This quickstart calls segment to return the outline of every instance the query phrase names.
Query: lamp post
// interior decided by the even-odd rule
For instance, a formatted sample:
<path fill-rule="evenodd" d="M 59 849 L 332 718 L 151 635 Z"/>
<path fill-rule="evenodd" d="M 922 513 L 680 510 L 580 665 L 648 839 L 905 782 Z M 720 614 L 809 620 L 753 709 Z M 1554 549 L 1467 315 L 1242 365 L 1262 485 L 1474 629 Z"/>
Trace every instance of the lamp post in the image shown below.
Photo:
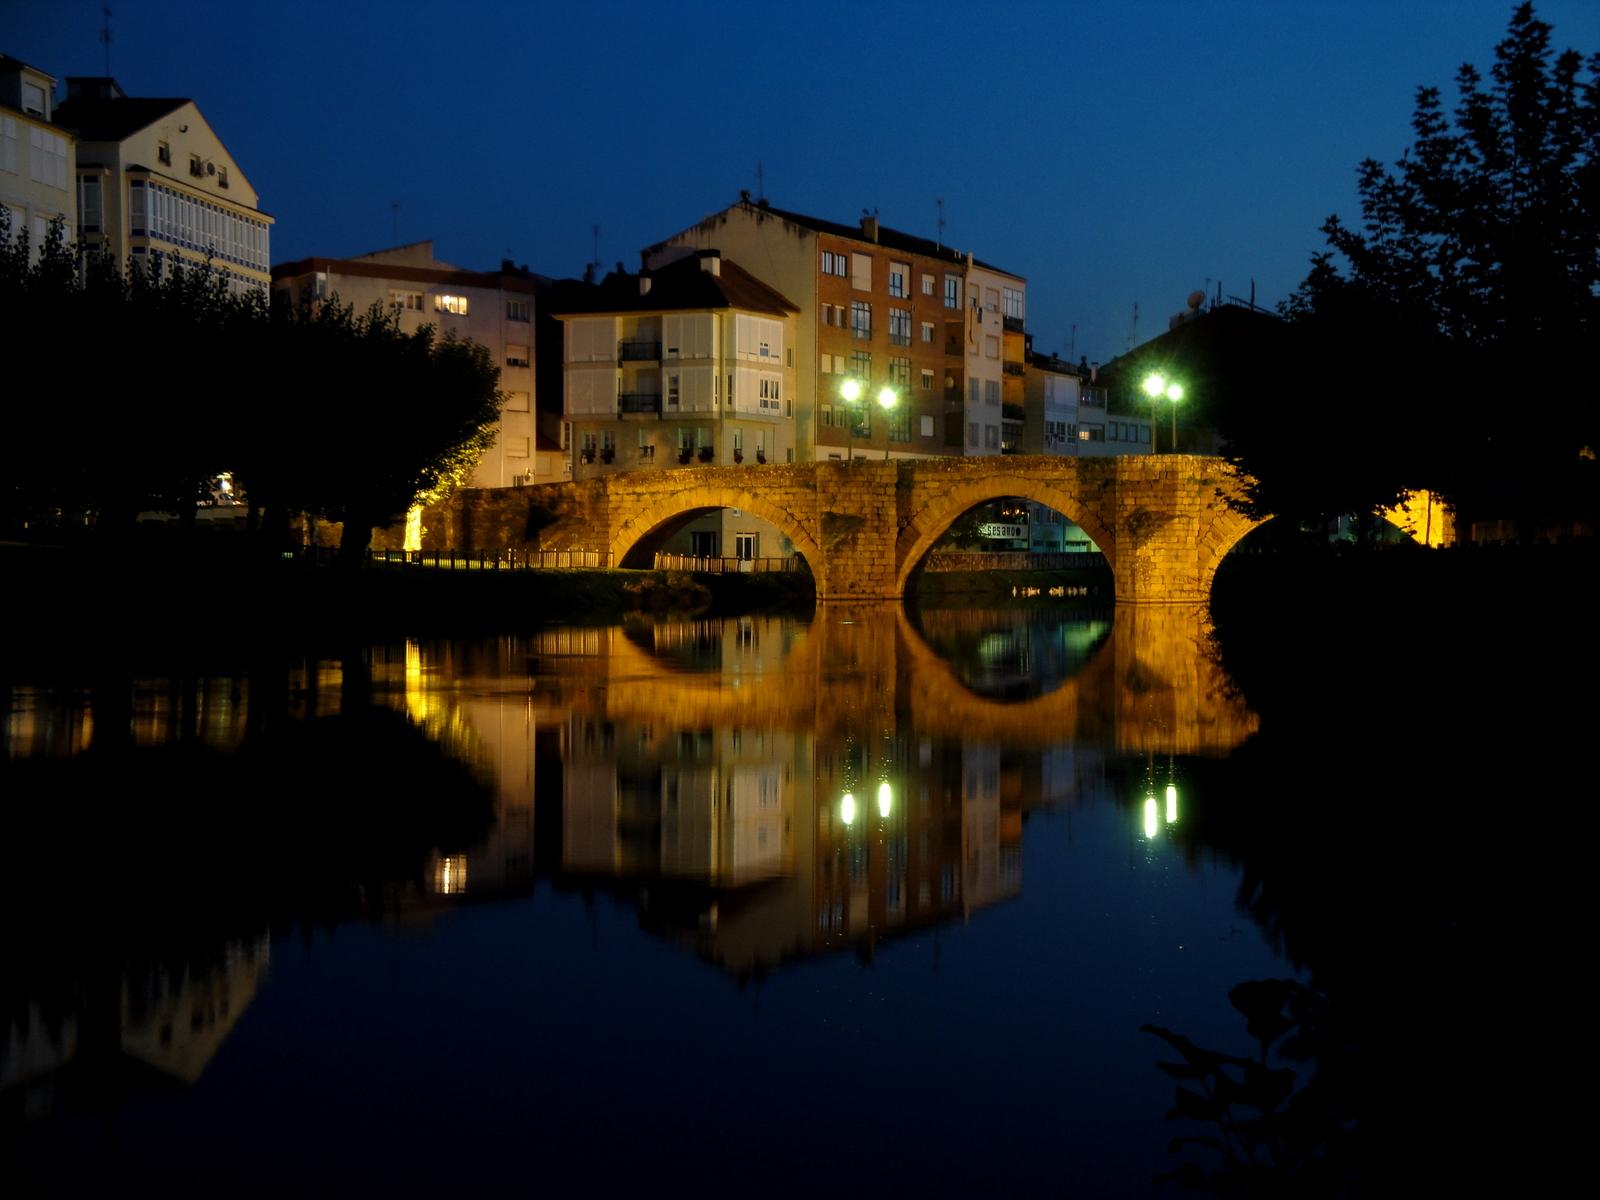
<path fill-rule="evenodd" d="M 1160 399 L 1164 397 L 1172 404 L 1171 417 L 1171 452 L 1176 453 L 1176 418 L 1177 404 L 1183 399 L 1185 391 L 1181 383 L 1168 379 L 1158 371 L 1145 376 L 1141 386 L 1151 403 L 1152 425 L 1152 455 L 1158 451 L 1156 432 L 1157 405 Z"/>
<path fill-rule="evenodd" d="M 885 462 L 889 459 L 889 439 L 888 416 L 900 399 L 892 386 L 886 385 L 878 392 L 877 401 L 885 414 Z"/>

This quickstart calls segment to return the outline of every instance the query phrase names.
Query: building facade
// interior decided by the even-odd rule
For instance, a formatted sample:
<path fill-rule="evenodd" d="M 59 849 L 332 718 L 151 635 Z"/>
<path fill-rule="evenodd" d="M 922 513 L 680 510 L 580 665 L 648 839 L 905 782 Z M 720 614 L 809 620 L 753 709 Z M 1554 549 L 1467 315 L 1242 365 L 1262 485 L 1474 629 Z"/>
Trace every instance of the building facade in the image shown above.
<path fill-rule="evenodd" d="M 361 311 L 375 304 L 397 311 L 402 329 L 411 333 L 425 324 L 485 346 L 500 371 L 500 386 L 504 399 L 496 438 L 472 473 L 468 486 L 491 488 L 560 481 L 571 477 L 559 444 L 559 425 L 539 430 L 533 401 L 535 277 L 507 262 L 496 272 L 471 271 L 436 259 L 433 241 L 423 241 L 348 259 L 312 258 L 276 265 L 272 271 L 273 300 L 292 304 L 334 298 Z"/>
<path fill-rule="evenodd" d="M 967 308 L 968 274 L 975 269 L 991 272 L 996 288 L 1024 289 L 1025 280 L 990 268 L 947 246 L 884 226 L 873 213 L 850 226 L 780 209 L 745 196 L 738 202 L 644 251 L 645 266 L 655 267 L 715 246 L 797 305 L 795 405 L 796 458 L 801 461 L 851 458 L 855 455 L 917 457 L 964 452 L 966 373 L 986 347 Z M 997 347 L 992 372 L 979 365 L 980 374 L 999 385 L 1003 370 Z M 885 409 L 876 402 L 883 387 L 893 389 L 894 405 Z M 997 389 L 994 452 L 998 452 L 999 421 Z M 846 382 L 854 383 L 855 401 L 847 399 Z M 993 322 L 999 336 L 1001 321 L 998 311 Z"/>
<path fill-rule="evenodd" d="M 235 291 L 267 288 L 270 280 L 270 233 L 274 218 L 260 210 L 258 194 L 191 99 L 128 97 L 112 78 L 68 77 L 66 98 L 55 113 L 58 123 L 76 136 L 77 237 L 82 250 L 106 250 L 120 263 L 148 261 L 155 255 L 196 265 L 209 261 Z"/>
<path fill-rule="evenodd" d="M 0 54 L 0 204 L 7 212 L 12 237 L 27 234 L 31 252 L 36 257 L 45 240 L 51 222 L 59 218 L 64 224 L 64 236 L 70 240 L 75 234 L 77 208 L 73 166 L 76 156 L 76 139 L 55 124 L 54 78 L 16 59 Z"/>

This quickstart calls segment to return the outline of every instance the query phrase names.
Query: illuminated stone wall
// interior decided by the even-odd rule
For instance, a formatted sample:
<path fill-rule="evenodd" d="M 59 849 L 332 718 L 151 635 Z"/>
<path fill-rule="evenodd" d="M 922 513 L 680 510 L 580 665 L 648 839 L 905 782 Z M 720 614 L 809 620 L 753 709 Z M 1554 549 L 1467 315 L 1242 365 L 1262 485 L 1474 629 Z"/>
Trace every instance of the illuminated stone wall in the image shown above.
<path fill-rule="evenodd" d="M 1018 456 L 707 468 L 619 474 L 580 483 L 459 493 L 447 506 L 425 513 L 423 545 L 441 549 L 582 549 L 609 553 L 615 566 L 692 514 L 718 508 L 740 509 L 769 522 L 788 536 L 810 567 L 822 600 L 870 600 L 901 597 L 918 565 L 960 514 L 985 501 L 1014 495 L 1046 505 L 1078 524 L 1101 547 L 1114 575 L 1116 600 L 1123 603 L 1198 603 L 1208 600 L 1212 577 L 1223 556 L 1256 523 L 1229 508 L 1225 498 L 1242 492 L 1236 476 L 1222 459 L 1197 456 L 1165 455 L 1070 459 Z"/>

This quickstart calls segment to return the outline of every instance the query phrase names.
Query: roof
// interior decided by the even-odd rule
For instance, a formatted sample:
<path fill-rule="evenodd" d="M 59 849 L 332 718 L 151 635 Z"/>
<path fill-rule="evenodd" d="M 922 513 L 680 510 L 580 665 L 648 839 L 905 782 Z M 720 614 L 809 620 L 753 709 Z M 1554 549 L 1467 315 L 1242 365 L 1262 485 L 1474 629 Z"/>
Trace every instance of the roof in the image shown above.
<path fill-rule="evenodd" d="M 187 98 L 149 98 L 127 97 L 108 99 L 79 97 L 66 99 L 56 107 L 54 118 L 56 123 L 70 130 L 86 141 L 120 141 L 153 124 L 191 101 Z"/>
<path fill-rule="evenodd" d="M 781 316 L 801 311 L 798 306 L 727 258 L 721 258 L 717 275 L 702 267 L 702 260 L 715 252 L 704 252 L 637 275 L 620 272 L 609 274 L 601 284 L 563 288 L 566 294 L 552 297 L 545 310 L 559 314 L 672 311 L 732 308 Z M 650 279 L 650 291 L 640 294 L 640 278 Z"/>
<path fill-rule="evenodd" d="M 517 269 L 481 272 L 451 266 L 425 267 L 373 261 L 369 258 L 341 259 L 311 257 L 272 265 L 271 278 L 279 282 L 318 272 L 393 281 L 530 293 L 534 292 L 537 277 Z"/>
<path fill-rule="evenodd" d="M 947 245 L 888 227 L 879 223 L 875 240 L 867 236 L 860 224 L 849 225 L 773 207 L 765 200 L 751 201 L 746 197 L 702 221 L 702 226 L 729 209 L 742 208 L 755 213 L 769 213 L 791 223 L 822 233 L 871 245 L 937 259 L 956 265 L 966 265 L 968 255 Z M 1020 279 L 1024 277 L 974 257 L 971 262 L 976 266 Z M 652 250 L 667 244 L 659 243 Z"/>
<path fill-rule="evenodd" d="M 27 71 L 49 79 L 52 83 L 56 82 L 56 78 L 43 70 L 7 54 L 0 52 L 0 69 Z"/>

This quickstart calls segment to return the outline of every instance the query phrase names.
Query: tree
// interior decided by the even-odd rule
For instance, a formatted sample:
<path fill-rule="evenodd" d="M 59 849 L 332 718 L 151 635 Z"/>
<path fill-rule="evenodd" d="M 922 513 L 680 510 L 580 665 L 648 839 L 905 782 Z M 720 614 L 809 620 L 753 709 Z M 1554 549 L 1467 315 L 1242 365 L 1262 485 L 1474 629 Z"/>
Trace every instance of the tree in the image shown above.
<path fill-rule="evenodd" d="M 1571 483 L 1592 487 L 1592 456 L 1597 437 L 1592 356 L 1600 298 L 1600 54 L 1552 53 L 1549 27 L 1525 2 L 1516 8 L 1487 80 L 1470 63 L 1457 71 L 1458 102 L 1447 116 L 1437 87 L 1419 88 L 1412 123 L 1415 139 L 1392 169 L 1371 158 L 1359 167 L 1360 229 L 1331 215 L 1322 227 L 1330 249 L 1313 257 L 1310 273 L 1283 310 L 1290 326 L 1285 369 L 1319 419 L 1353 416 L 1350 438 L 1339 440 L 1339 455 L 1377 505 L 1394 492 L 1430 485 L 1470 512 L 1515 507 L 1526 513 L 1573 501 Z M 1282 429 L 1265 423 L 1230 437 L 1232 455 L 1262 483 L 1255 498 L 1268 508 L 1280 493 L 1304 489 L 1292 476 L 1296 456 Z"/>

